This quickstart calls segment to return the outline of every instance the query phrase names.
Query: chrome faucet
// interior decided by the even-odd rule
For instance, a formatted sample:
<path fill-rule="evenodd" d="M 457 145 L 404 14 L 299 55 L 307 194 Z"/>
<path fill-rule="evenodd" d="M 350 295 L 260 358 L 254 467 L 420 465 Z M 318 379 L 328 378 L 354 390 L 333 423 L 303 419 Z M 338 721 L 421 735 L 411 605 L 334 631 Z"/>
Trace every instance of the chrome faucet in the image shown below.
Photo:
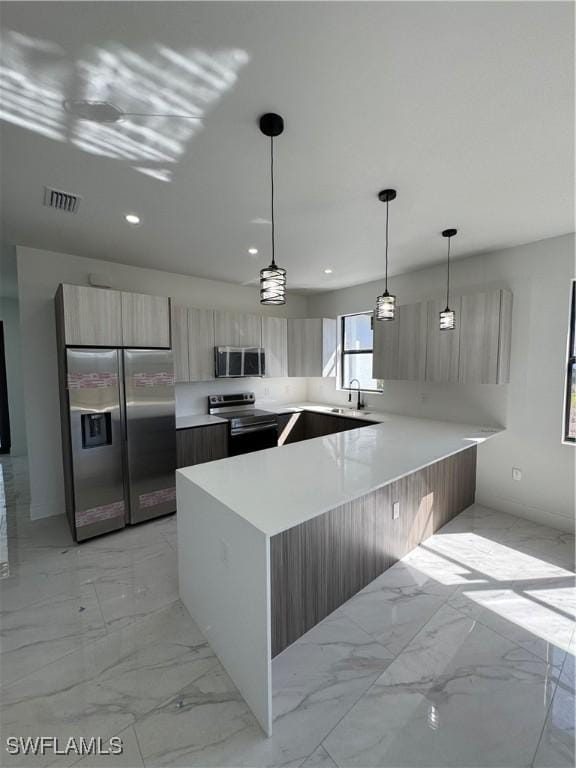
<path fill-rule="evenodd" d="M 354 378 L 355 379 L 350 380 L 349 384 L 350 392 L 349 390 L 348 402 L 352 402 L 352 390 L 351 392 L 352 385 L 355 381 L 358 385 L 358 393 L 357 406 L 357 410 L 364 408 L 364 403 L 361 398 L 361 385 L 358 379 Z"/>

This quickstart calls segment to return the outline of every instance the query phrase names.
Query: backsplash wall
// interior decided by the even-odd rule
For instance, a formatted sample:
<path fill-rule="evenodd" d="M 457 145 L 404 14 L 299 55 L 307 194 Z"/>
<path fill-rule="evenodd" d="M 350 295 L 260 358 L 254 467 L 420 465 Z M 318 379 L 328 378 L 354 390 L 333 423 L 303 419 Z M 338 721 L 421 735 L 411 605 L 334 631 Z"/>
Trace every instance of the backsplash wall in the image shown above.
<path fill-rule="evenodd" d="M 176 384 L 176 412 L 178 416 L 207 413 L 207 396 L 214 394 L 226 394 L 249 391 L 254 392 L 256 396 L 257 406 L 265 402 L 274 403 L 300 402 L 307 399 L 307 380 L 303 378 L 251 378 L 229 379 L 224 378 L 204 382 Z"/>
<path fill-rule="evenodd" d="M 420 418 L 426 418 L 497 427 L 501 427 L 506 425 L 508 391 L 506 386 L 484 385 L 433 384 L 429 382 L 399 381 L 385 381 L 383 393 L 363 393 L 362 398 L 367 410 L 377 410 Z M 313 402 L 322 402 L 348 407 L 348 391 L 336 389 L 336 378 L 310 378 L 307 384 L 307 399 Z M 354 408 L 357 401 L 357 391 L 352 391 L 352 404 Z"/>

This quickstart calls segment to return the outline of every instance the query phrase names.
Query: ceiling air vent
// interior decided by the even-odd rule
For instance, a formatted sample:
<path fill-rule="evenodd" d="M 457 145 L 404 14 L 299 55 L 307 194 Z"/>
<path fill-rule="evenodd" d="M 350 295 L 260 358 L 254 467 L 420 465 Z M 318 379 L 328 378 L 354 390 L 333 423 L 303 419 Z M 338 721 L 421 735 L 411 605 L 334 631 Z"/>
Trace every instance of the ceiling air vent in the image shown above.
<path fill-rule="evenodd" d="M 81 198 L 80 196 L 54 189 L 49 187 L 44 187 L 44 205 L 50 208 L 70 213 L 77 213 L 80 204 Z"/>

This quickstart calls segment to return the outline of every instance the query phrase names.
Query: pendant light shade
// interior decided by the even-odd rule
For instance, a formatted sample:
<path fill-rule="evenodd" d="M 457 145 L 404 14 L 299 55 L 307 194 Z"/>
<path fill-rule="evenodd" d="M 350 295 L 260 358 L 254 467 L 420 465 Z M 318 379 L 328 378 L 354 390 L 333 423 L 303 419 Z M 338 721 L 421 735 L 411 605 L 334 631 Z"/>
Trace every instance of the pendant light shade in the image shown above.
<path fill-rule="evenodd" d="M 450 310 L 448 306 L 440 313 L 440 330 L 453 330 L 455 327 L 455 310 Z"/>
<path fill-rule="evenodd" d="M 379 200 L 386 203 L 386 224 L 385 247 L 385 290 L 377 299 L 375 313 L 377 321 L 395 320 L 396 301 L 396 297 L 388 292 L 388 253 L 389 231 L 389 201 L 396 199 L 396 190 L 392 189 L 387 189 L 381 191 L 378 195 Z"/>
<path fill-rule="evenodd" d="M 260 271 L 260 303 L 264 305 L 282 305 L 286 303 L 286 270 L 276 265 L 275 258 L 275 228 L 274 183 L 274 138 L 282 134 L 284 127 L 284 120 L 280 115 L 273 113 L 267 113 L 260 118 L 259 125 L 261 132 L 270 139 L 270 169 L 271 191 L 271 251 L 272 257 L 270 265 Z"/>
<path fill-rule="evenodd" d="M 260 292 L 261 296 L 260 300 L 261 304 L 268 305 L 281 305 L 285 304 L 286 278 L 286 270 L 273 263 L 260 271 Z"/>
<path fill-rule="evenodd" d="M 457 229 L 445 229 L 442 233 L 443 237 L 447 238 L 448 243 L 447 250 L 447 281 L 446 304 L 446 308 L 439 313 L 440 317 L 440 330 L 451 330 L 455 329 L 456 321 L 456 315 L 455 311 L 449 308 L 450 273 L 450 252 L 451 238 L 457 234 Z"/>
<path fill-rule="evenodd" d="M 396 301 L 396 297 L 385 291 L 382 295 L 378 296 L 376 307 L 376 320 L 393 320 L 395 316 Z"/>

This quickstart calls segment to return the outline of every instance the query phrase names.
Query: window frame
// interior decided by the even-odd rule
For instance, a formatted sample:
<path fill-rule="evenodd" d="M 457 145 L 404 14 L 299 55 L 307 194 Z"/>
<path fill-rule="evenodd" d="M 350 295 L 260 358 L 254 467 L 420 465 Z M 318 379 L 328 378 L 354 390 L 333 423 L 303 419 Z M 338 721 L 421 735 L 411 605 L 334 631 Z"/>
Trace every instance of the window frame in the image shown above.
<path fill-rule="evenodd" d="M 576 279 L 571 280 L 569 320 L 566 359 L 563 419 L 562 443 L 569 445 L 576 445 L 576 437 L 569 437 L 569 427 L 571 408 L 571 403 L 572 393 L 571 389 L 572 377 L 572 366 L 576 364 Z"/>
<path fill-rule="evenodd" d="M 360 311 L 353 312 L 339 316 L 339 334 L 338 345 L 339 349 L 338 360 L 339 368 L 337 382 L 338 380 L 338 389 L 349 392 L 354 391 L 358 391 L 358 387 L 351 387 L 346 385 L 344 381 L 345 359 L 346 355 L 365 354 L 374 355 L 374 343 L 371 349 L 345 350 L 345 324 L 347 318 L 363 315 L 370 316 L 373 336 L 374 336 L 374 314 L 373 310 Z M 374 394 L 381 394 L 383 391 L 383 385 L 381 380 L 376 380 L 379 385 L 376 389 L 362 387 L 359 391 Z"/>

